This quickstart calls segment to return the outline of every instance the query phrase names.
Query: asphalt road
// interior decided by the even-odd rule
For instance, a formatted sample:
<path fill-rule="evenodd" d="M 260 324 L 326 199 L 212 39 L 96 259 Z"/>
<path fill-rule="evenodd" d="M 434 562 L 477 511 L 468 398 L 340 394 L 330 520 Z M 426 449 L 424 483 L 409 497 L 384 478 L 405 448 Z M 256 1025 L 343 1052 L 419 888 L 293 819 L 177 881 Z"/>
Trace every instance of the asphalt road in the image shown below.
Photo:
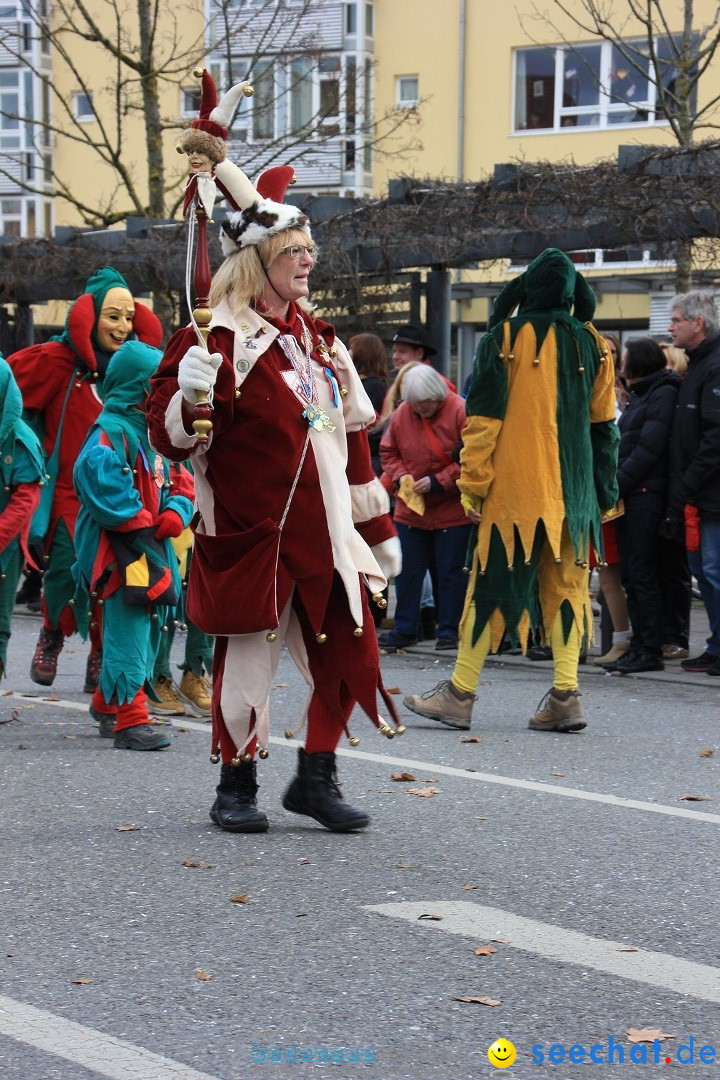
<path fill-rule="evenodd" d="M 220 832 L 207 817 L 218 772 L 209 762 L 209 725 L 194 717 L 177 721 L 172 749 L 155 755 L 119 751 L 96 734 L 82 689 L 86 649 L 79 641 L 65 647 L 55 685 L 46 694 L 27 677 L 39 620 L 17 617 L 0 707 L 1 821 L 0 1077 L 4 1080 L 254 1080 L 328 1075 L 345 1080 L 474 1080 L 493 1076 L 557 1078 L 678 1075 L 705 1080 L 718 1074 L 707 1046 L 720 1053 L 720 947 L 716 875 L 720 830 L 719 687 L 706 675 L 681 675 L 677 664 L 662 673 L 621 680 L 584 666 L 580 682 L 589 728 L 576 736 L 529 732 L 526 722 L 551 682 L 550 667 L 513 658 L 486 667 L 471 733 L 478 741 L 405 712 L 406 735 L 388 742 L 359 715 L 351 725 L 361 744 L 341 750 L 340 769 L 346 797 L 369 811 L 373 824 L 363 835 L 336 836 L 281 809 L 282 792 L 294 772 L 295 747 L 274 737 L 269 760 L 260 764 L 260 803 L 272 822 L 265 836 L 236 836 Z M 452 657 L 419 650 L 383 658 L 386 685 L 403 693 L 423 691 L 452 672 Z M 286 655 L 273 694 L 273 735 L 295 720 L 306 691 Z M 500 1071 L 489 1062 L 488 1047 L 501 1037 L 515 1045 L 515 1062 Z M 645 1030 L 648 1042 L 631 1042 L 629 1029 Z"/>

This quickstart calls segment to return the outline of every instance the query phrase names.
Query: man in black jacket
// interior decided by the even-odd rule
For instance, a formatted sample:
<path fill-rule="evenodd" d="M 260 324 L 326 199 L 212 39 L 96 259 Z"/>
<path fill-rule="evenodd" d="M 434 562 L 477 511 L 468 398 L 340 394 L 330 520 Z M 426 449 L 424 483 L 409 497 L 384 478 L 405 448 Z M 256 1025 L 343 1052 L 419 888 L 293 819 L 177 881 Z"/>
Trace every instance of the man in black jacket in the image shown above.
<path fill-rule="evenodd" d="M 712 293 L 698 291 L 675 296 L 671 303 L 672 313 L 669 332 L 674 345 L 685 350 L 690 361 L 679 393 L 671 440 L 670 502 L 669 522 L 681 522 L 686 505 L 697 507 L 700 523 L 700 543 L 698 551 L 688 550 L 690 569 L 697 581 L 708 615 L 710 631 L 705 650 L 701 655 L 682 661 L 684 670 L 720 676 L 720 321 Z"/>

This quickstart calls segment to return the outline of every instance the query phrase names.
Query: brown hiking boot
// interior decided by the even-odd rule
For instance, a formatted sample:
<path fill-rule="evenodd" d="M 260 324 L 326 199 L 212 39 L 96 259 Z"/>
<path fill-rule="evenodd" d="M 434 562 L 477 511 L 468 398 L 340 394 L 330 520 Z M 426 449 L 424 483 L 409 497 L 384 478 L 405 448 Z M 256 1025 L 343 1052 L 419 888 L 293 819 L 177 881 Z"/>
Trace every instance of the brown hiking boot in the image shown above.
<path fill-rule="evenodd" d="M 195 675 L 191 670 L 187 670 L 183 674 L 177 693 L 181 700 L 187 701 L 192 707 L 196 713 L 202 716 L 212 716 L 212 703 L 209 683 L 203 675 Z"/>
<path fill-rule="evenodd" d="M 565 733 L 579 731 L 585 728 L 586 724 L 579 699 L 579 694 L 578 690 L 568 691 L 560 691 L 552 688 L 539 703 L 538 710 L 530 720 L 528 725 L 530 729 L 535 730 Z"/>
<path fill-rule="evenodd" d="M 58 658 L 64 644 L 64 635 L 61 629 L 54 630 L 42 626 L 31 664 L 30 673 L 31 679 L 38 684 L 49 687 L 54 681 L 57 671 Z"/>
<path fill-rule="evenodd" d="M 436 720 L 450 727 L 465 730 L 470 729 L 473 703 L 478 699 L 475 694 L 456 690 L 449 679 L 439 683 L 431 690 L 421 695 L 409 695 L 403 699 L 404 705 L 413 712 L 421 716 Z"/>
<path fill-rule="evenodd" d="M 187 714 L 185 706 L 178 696 L 176 689 L 170 677 L 160 675 L 153 685 L 153 692 L 157 700 L 148 699 L 148 709 L 150 714 L 165 716 L 178 716 Z"/>

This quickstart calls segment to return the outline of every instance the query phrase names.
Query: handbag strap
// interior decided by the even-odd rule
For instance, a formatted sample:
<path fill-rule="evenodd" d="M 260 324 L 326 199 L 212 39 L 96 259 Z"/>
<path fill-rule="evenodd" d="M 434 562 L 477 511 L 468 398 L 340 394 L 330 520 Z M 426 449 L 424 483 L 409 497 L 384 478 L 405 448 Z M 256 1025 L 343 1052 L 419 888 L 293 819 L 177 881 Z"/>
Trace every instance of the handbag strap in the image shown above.
<path fill-rule="evenodd" d="M 428 419 L 424 416 L 421 416 L 422 421 L 426 436 L 432 450 L 446 467 L 452 463 L 452 457 L 441 445 Z"/>
<path fill-rule="evenodd" d="M 291 488 L 285 508 L 279 523 L 278 524 L 279 530 L 282 530 L 298 483 L 308 448 L 310 436 L 310 429 L 308 428 L 304 444 L 299 463 Z"/>

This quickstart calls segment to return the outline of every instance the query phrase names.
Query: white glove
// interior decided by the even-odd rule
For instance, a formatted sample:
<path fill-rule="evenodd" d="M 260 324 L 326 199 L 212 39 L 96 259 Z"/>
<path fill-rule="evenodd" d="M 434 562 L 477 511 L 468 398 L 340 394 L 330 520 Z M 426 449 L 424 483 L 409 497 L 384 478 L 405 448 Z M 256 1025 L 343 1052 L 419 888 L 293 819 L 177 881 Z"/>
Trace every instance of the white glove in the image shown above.
<path fill-rule="evenodd" d="M 220 353 L 209 353 L 197 344 L 190 347 L 180 361 L 178 371 L 178 384 L 183 396 L 193 406 L 197 400 L 197 391 L 209 393 L 214 386 L 217 379 L 218 370 L 222 363 L 223 358 Z"/>
<path fill-rule="evenodd" d="M 400 573 L 402 566 L 402 555 L 400 541 L 398 536 L 393 536 L 371 548 L 372 553 L 387 580 L 396 577 Z"/>

